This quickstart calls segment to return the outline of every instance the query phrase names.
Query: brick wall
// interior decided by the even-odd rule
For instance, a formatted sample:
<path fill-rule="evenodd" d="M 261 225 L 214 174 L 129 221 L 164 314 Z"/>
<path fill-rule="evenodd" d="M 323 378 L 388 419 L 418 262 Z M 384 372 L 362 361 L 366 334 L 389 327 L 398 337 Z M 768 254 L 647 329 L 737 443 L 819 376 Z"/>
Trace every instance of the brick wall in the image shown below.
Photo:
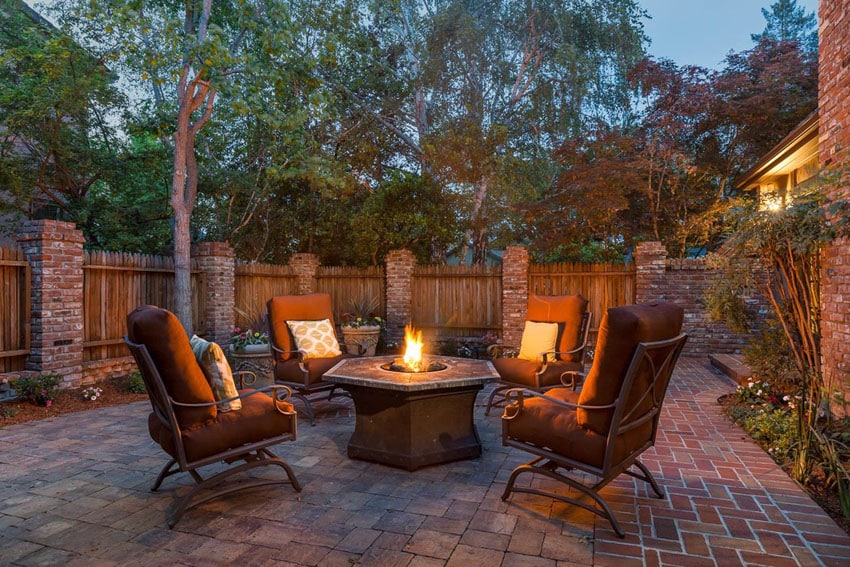
<path fill-rule="evenodd" d="M 83 373 L 83 249 L 84 237 L 74 224 L 49 220 L 30 221 L 16 237 L 31 268 L 31 350 L 25 366 L 28 370 L 62 375 L 62 387 L 77 387 L 82 383 Z"/>
<path fill-rule="evenodd" d="M 196 261 L 197 268 L 205 274 L 206 311 L 204 318 L 207 323 L 206 336 L 207 340 L 225 344 L 229 341 L 229 335 L 234 326 L 235 318 L 235 256 L 232 248 L 229 244 L 222 242 L 203 242 L 194 245 L 192 254 Z"/>
<path fill-rule="evenodd" d="M 506 248 L 503 255 L 502 276 L 502 343 L 509 345 L 520 345 L 527 309 L 529 290 L 528 276 L 529 262 L 529 255 L 526 247 L 516 246 L 511 246 Z"/>
<path fill-rule="evenodd" d="M 850 8 L 845 0 L 819 0 L 819 156 L 821 169 L 841 170 L 850 167 Z M 846 238 L 837 241 L 825 251 L 822 278 L 822 362 L 825 385 L 829 390 L 838 389 L 850 398 L 850 292 L 850 243 Z M 845 173 L 843 182 L 831 189 L 829 199 L 834 200 L 850 198 L 850 183 Z"/>
<path fill-rule="evenodd" d="M 291 258 L 289 264 L 294 270 L 298 276 L 299 282 L 299 295 L 314 293 L 317 288 L 317 283 L 316 276 L 320 263 L 318 258 L 315 254 L 309 253 L 296 253 Z"/>
<path fill-rule="evenodd" d="M 412 314 L 412 288 L 413 274 L 416 263 L 414 254 L 408 250 L 391 250 L 386 257 L 386 292 L 387 338 L 389 342 L 395 342 L 403 339 L 405 325 L 410 322 Z"/>

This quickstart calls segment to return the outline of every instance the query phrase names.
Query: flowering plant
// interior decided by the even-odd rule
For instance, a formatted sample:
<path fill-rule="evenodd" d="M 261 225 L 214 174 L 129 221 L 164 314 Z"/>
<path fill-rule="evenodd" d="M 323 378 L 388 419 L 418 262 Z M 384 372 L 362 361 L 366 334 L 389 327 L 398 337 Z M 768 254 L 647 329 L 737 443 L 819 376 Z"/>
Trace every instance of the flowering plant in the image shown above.
<path fill-rule="evenodd" d="M 370 326 L 377 326 L 383 329 L 385 325 L 384 320 L 377 313 L 380 305 L 377 299 L 373 297 L 352 301 L 352 311 L 342 315 L 342 327 L 356 328 Z"/>
<path fill-rule="evenodd" d="M 268 344 L 268 335 L 264 332 L 260 332 L 249 328 L 244 330 L 239 327 L 235 327 L 232 331 L 230 337 L 231 343 L 234 349 L 242 349 L 247 345 L 264 344 Z"/>
<path fill-rule="evenodd" d="M 87 387 L 82 391 L 82 395 L 84 399 L 91 401 L 95 401 L 102 393 L 102 389 L 97 387 Z"/>

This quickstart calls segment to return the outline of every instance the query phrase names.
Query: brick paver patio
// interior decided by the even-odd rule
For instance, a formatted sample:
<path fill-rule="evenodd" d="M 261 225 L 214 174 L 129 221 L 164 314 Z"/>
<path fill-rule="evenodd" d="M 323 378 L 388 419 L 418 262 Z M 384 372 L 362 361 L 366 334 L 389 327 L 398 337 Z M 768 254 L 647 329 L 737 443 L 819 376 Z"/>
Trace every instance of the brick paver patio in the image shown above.
<path fill-rule="evenodd" d="M 483 417 L 484 393 L 479 396 L 476 418 L 486 453 L 479 459 L 426 468 L 412 473 L 348 459 L 344 450 L 354 422 L 347 399 L 318 404 L 318 426 L 300 425 L 298 441 L 280 446 L 278 453 L 292 464 L 305 489 L 298 495 L 287 486 L 239 493 L 188 512 L 173 531 L 165 528 L 165 513 L 175 491 L 183 492 L 191 481 L 185 476 L 168 479 L 158 494 L 148 490 L 164 461 L 164 453 L 149 440 L 146 429 L 147 402 L 101 409 L 0 429 L 0 563 L 7 565 L 195 565 L 448 566 L 711 565 L 850 565 L 850 539 L 765 453 L 724 417 L 714 400 L 734 387 L 730 380 L 714 375 L 704 359 L 680 360 L 667 400 L 657 446 L 643 458 L 668 494 L 661 500 L 627 476 L 604 489 L 629 535 L 619 540 L 607 522 L 585 511 L 537 496 L 517 494 L 507 504 L 499 498 L 512 468 L 527 459 L 523 453 L 501 447 L 499 416 Z"/>

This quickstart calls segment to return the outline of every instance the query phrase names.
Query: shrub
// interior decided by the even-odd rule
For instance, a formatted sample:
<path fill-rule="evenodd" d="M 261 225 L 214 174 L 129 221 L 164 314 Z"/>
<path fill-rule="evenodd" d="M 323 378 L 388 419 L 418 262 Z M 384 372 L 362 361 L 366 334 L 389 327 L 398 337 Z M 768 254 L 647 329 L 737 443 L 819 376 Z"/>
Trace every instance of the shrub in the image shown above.
<path fill-rule="evenodd" d="M 139 371 L 131 371 L 127 378 L 126 388 L 127 392 L 135 394 L 144 394 L 147 390 L 143 379 Z"/>
<path fill-rule="evenodd" d="M 34 377 L 21 377 L 15 380 L 14 387 L 19 397 L 24 400 L 29 401 L 37 405 L 47 407 L 51 406 L 58 392 L 61 378 L 58 374 L 40 374 Z"/>

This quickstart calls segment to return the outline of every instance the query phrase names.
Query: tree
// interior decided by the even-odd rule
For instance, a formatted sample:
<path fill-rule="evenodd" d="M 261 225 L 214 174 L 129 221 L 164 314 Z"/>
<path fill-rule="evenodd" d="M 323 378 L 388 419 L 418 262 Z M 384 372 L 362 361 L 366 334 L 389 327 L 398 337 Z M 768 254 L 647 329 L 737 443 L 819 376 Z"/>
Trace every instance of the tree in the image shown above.
<path fill-rule="evenodd" d="M 771 5 L 769 10 L 763 7 L 761 11 L 766 21 L 765 29 L 759 34 L 751 34 L 751 40 L 757 44 L 764 40 L 771 40 L 776 42 L 791 41 L 798 42 L 802 50 L 806 53 L 816 55 L 818 50 L 818 28 L 817 15 L 813 13 L 807 13 L 804 7 L 798 5 L 796 0 L 778 0 Z"/>
<path fill-rule="evenodd" d="M 471 203 L 463 246 L 472 246 L 474 262 L 483 262 L 489 245 L 490 229 L 503 218 L 492 214 L 495 209 L 507 214 L 507 207 L 494 207 L 494 196 L 503 196 L 507 203 L 542 187 L 530 184 L 550 179 L 553 172 L 545 159 L 567 132 L 577 133 L 588 116 L 616 117 L 622 113 L 626 89 L 625 72 L 642 54 L 643 33 L 638 21 L 642 12 L 634 2 L 594 2 L 570 5 L 560 2 L 529 3 L 434 0 L 422 3 L 403 0 L 396 2 L 375 1 L 347 21 L 347 50 L 338 47 L 321 75 L 336 86 L 340 99 L 357 112 L 350 122 L 383 130 L 371 137 L 384 140 L 389 136 L 399 143 L 399 153 L 387 155 L 381 169 L 368 172 L 376 176 L 388 165 L 414 167 L 422 176 L 430 176 L 445 191 L 466 196 Z M 522 160 L 529 177 L 521 181 L 507 169 Z M 526 169 L 529 163 L 548 170 L 548 176 Z M 507 179 L 519 182 L 519 186 L 504 184 Z"/>
<path fill-rule="evenodd" d="M 173 232 L 176 290 L 175 313 L 190 334 L 192 327 L 190 276 L 191 215 L 197 200 L 200 174 L 198 148 L 203 145 L 202 130 L 210 123 L 217 100 L 222 99 L 243 113 L 264 116 L 266 122 L 274 122 L 279 116 L 251 106 L 251 96 L 262 93 L 277 92 L 289 86 L 293 75 L 310 63 L 305 58 L 292 58 L 291 25 L 284 4 L 276 0 L 250 2 L 246 0 L 225 1 L 199 0 L 177 4 L 160 0 L 142 3 L 131 1 L 118 2 L 65 0 L 63 20 L 85 42 L 87 47 L 133 77 L 130 88 L 138 95 L 144 85 L 150 88 L 150 98 L 160 119 L 160 138 L 172 151 L 173 163 L 170 202 L 173 213 Z M 249 99 L 239 98 L 246 93 Z"/>
<path fill-rule="evenodd" d="M 0 130 L 3 136 L 0 152 L 0 183 L 14 196 L 7 205 L 32 213 L 46 205 L 59 217 L 76 222 L 86 231 L 87 225 L 86 198 L 94 185 L 109 176 L 110 165 L 118 151 L 117 136 L 108 116 L 122 105 L 122 99 L 114 86 L 115 76 L 107 70 L 102 61 L 83 50 L 72 38 L 51 27 L 32 12 L 11 5 L 0 21 Z"/>

